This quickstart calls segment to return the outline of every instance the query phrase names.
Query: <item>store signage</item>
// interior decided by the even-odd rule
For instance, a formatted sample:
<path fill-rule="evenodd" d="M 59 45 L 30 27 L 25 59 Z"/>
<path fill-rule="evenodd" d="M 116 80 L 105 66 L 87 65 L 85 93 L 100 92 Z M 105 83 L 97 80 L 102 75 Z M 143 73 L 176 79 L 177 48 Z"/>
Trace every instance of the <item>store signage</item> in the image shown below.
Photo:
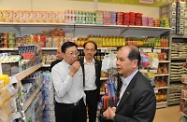
<path fill-rule="evenodd" d="M 154 0 L 139 0 L 140 3 L 151 4 L 153 4 Z"/>

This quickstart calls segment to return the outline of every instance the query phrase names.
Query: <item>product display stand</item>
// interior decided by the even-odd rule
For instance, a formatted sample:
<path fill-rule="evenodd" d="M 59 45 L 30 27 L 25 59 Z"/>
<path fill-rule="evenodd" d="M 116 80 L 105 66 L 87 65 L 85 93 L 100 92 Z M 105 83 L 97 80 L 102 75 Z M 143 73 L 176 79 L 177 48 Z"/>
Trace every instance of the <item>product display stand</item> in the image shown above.
<path fill-rule="evenodd" d="M 13 115 L 13 120 L 18 119 L 23 122 L 26 122 L 25 112 L 30 105 L 33 101 L 40 90 L 42 86 L 42 83 L 37 89 L 30 97 L 26 102 L 23 101 L 21 93 L 22 87 L 21 79 L 22 81 L 23 79 L 37 70 L 43 65 L 41 63 L 36 65 L 32 67 L 31 67 L 24 71 L 13 76 L 12 75 L 11 82 L 13 83 L 17 83 L 18 99 L 17 103 L 18 111 L 17 113 Z"/>

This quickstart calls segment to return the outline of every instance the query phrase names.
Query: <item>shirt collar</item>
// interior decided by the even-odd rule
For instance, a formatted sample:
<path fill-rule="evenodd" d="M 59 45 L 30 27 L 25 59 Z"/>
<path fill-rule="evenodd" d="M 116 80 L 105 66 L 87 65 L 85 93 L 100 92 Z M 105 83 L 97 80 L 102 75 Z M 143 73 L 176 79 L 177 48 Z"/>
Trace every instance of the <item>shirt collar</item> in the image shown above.
<path fill-rule="evenodd" d="M 84 58 L 84 64 L 95 64 L 95 59 L 93 57 L 93 61 L 91 63 L 87 63 L 85 57 Z"/>
<path fill-rule="evenodd" d="M 70 69 L 71 65 L 69 64 L 64 60 L 62 61 L 65 65 L 64 69 L 65 68 Z"/>
<path fill-rule="evenodd" d="M 137 69 L 135 72 L 134 72 L 129 76 L 125 78 L 122 77 L 122 81 L 124 85 L 128 86 L 130 82 L 135 75 L 138 71 Z"/>

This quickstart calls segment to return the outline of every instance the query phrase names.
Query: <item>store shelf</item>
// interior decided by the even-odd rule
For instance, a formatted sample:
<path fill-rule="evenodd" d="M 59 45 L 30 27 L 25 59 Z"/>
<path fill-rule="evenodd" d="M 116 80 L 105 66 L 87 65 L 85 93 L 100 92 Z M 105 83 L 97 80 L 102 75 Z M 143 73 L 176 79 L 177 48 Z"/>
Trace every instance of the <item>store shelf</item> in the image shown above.
<path fill-rule="evenodd" d="M 185 38 L 183 39 L 187 38 L 187 35 L 186 34 L 182 35 L 176 35 L 172 34 L 172 38 L 180 38 L 182 39 Z"/>
<path fill-rule="evenodd" d="M 19 49 L 17 48 L 0 48 L 1 51 L 17 51 Z"/>
<path fill-rule="evenodd" d="M 167 102 L 157 102 L 156 107 L 156 108 L 160 108 L 167 107 Z"/>
<path fill-rule="evenodd" d="M 171 60 L 176 61 L 174 60 L 178 61 L 177 60 L 183 61 L 187 60 L 186 58 L 171 58 Z"/>
<path fill-rule="evenodd" d="M 42 64 L 42 67 L 50 67 L 50 64 Z"/>
<path fill-rule="evenodd" d="M 100 92 L 100 95 L 105 95 L 105 92 Z"/>
<path fill-rule="evenodd" d="M 42 47 L 41 50 L 57 50 L 57 47 Z"/>
<path fill-rule="evenodd" d="M 101 77 L 100 80 L 107 80 L 109 78 L 105 77 Z"/>
<path fill-rule="evenodd" d="M 169 74 L 155 74 L 155 77 L 164 76 L 169 76 Z"/>
<path fill-rule="evenodd" d="M 27 109 L 33 101 L 41 89 L 43 85 L 42 83 L 35 91 L 28 99 L 25 103 L 24 106 L 24 111 L 28 110 Z"/>
<path fill-rule="evenodd" d="M 164 86 L 166 87 L 157 87 L 153 88 L 156 90 L 163 89 L 168 89 L 168 86 Z"/>
<path fill-rule="evenodd" d="M 71 23 L 67 24 L 69 23 L 19 23 L 13 22 L 11 23 L 0 23 L 0 26 L 8 26 L 6 27 L 13 26 L 17 27 L 15 26 L 20 27 L 51 27 L 54 26 L 52 27 L 66 26 L 72 26 L 73 28 L 74 24 L 69 24 Z"/>
<path fill-rule="evenodd" d="M 20 81 L 23 79 L 37 70 L 42 66 L 42 63 L 35 65 L 29 68 L 24 71 L 21 72 L 15 75 L 15 76 L 19 82 Z"/>
<path fill-rule="evenodd" d="M 164 61 L 159 61 L 159 63 L 170 63 L 170 61 L 168 60 L 162 60 Z"/>
<path fill-rule="evenodd" d="M 162 49 L 169 50 L 171 48 L 169 47 L 154 47 L 154 49 Z"/>

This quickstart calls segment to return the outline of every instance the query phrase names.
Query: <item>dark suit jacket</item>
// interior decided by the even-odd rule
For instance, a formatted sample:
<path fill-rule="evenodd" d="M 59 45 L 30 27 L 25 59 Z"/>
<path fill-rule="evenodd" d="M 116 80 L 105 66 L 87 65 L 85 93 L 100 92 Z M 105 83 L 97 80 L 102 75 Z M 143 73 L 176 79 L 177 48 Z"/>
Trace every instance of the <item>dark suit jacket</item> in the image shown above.
<path fill-rule="evenodd" d="M 95 60 L 95 70 L 96 78 L 95 82 L 97 89 L 98 95 L 98 99 L 99 101 L 100 89 L 100 85 L 101 87 L 100 80 L 100 74 L 102 63 L 102 62 L 96 59 Z M 80 61 L 80 62 L 83 72 L 83 86 L 85 82 L 85 76 L 84 63 L 84 58 L 79 59 Z"/>
<path fill-rule="evenodd" d="M 130 82 L 123 95 L 121 100 L 118 105 L 116 109 L 116 114 L 114 118 L 114 122 L 152 122 L 155 114 L 156 108 L 156 100 L 153 88 L 150 83 L 150 81 L 146 78 L 138 71 L 137 73 Z"/>
<path fill-rule="evenodd" d="M 54 65 L 55 65 L 61 61 L 63 60 L 54 60 L 56 61 L 51 62 L 50 69 L 50 73 L 52 69 Z"/>

